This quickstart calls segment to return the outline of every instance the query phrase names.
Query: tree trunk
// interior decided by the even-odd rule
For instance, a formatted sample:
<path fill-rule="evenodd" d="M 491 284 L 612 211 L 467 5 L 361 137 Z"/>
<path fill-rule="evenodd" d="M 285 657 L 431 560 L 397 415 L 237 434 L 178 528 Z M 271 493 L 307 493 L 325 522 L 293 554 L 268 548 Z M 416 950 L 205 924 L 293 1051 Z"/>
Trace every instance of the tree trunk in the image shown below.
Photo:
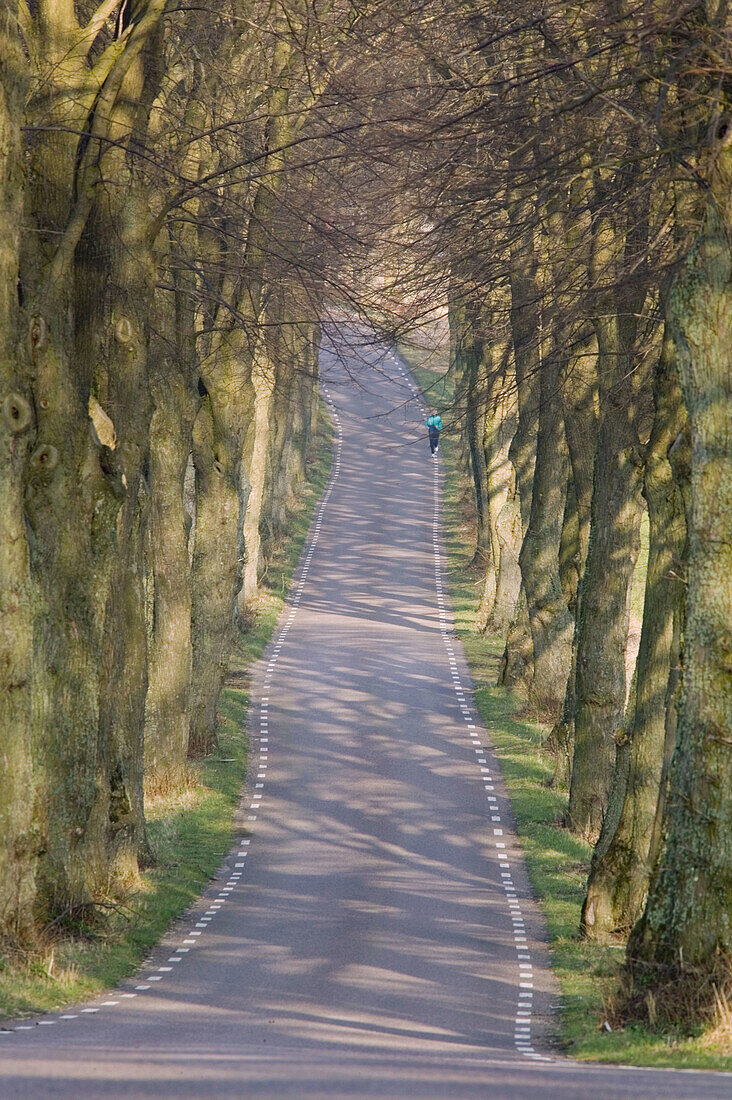
<path fill-rule="evenodd" d="M 40 765 L 35 811 L 43 853 L 39 864 L 40 910 L 71 913 L 91 900 L 97 888 L 108 892 L 114 867 L 127 871 L 144 836 L 141 798 L 142 704 L 144 700 L 144 628 L 139 577 L 129 576 L 135 565 L 141 576 L 138 481 L 146 437 L 145 389 L 137 389 L 146 351 L 144 316 L 125 317 L 129 275 L 140 298 L 146 297 L 138 266 L 140 186 L 127 195 L 131 172 L 126 153 L 131 136 L 147 124 L 140 93 L 145 79 L 145 52 L 162 17 L 163 0 L 147 0 L 101 82 L 89 78 L 83 36 L 79 38 L 72 5 L 48 6 L 38 22 L 38 55 L 48 67 L 43 95 L 28 108 L 32 122 L 40 111 L 46 129 L 30 146 L 31 172 L 25 218 L 34 230 L 26 234 L 21 275 L 28 319 L 38 433 L 26 503 L 31 539 L 31 567 L 35 586 L 34 691 L 35 753 Z M 117 635 L 138 618 L 140 631 L 116 649 L 111 623 L 118 610 Z M 78 132 L 89 129 L 89 142 L 79 142 Z M 105 233 L 106 215 L 114 231 Z"/>
<path fill-rule="evenodd" d="M 585 573 L 581 587 L 577 647 L 575 733 L 569 809 L 570 827 L 588 840 L 597 840 L 606 808 L 615 757 L 615 735 L 622 721 L 626 699 L 626 672 L 625 659 L 629 616 L 628 603 L 634 567 L 638 557 L 642 503 L 640 496 L 642 469 L 637 453 L 637 441 L 628 432 L 628 403 L 631 397 L 621 385 L 606 399 L 596 464 L 591 536 Z"/>
<path fill-rule="evenodd" d="M 550 353 L 541 366 L 539 418 L 530 517 L 519 558 L 527 604 L 533 644 L 533 675 L 530 688 L 530 697 L 534 705 L 559 714 L 570 669 L 573 623 L 560 580 L 560 551 L 567 480 L 567 469 L 559 383 L 560 367 L 558 356 Z"/>
<path fill-rule="evenodd" d="M 534 245 L 532 224 L 522 225 L 511 249 L 511 300 L 510 319 L 514 358 L 518 412 L 517 429 L 509 449 L 509 455 L 515 471 L 523 537 L 525 537 L 530 521 L 533 479 L 536 460 L 540 375 L 539 335 L 540 331 L 539 292 L 537 281 L 537 260 Z M 522 583 L 521 594 L 509 629 L 498 682 L 527 690 L 533 674 L 531 627 L 528 614 L 526 593 Z M 524 205 L 513 212 L 514 219 L 520 223 L 529 217 L 529 209 Z"/>
<path fill-rule="evenodd" d="M 577 595 L 581 573 L 580 567 L 581 553 L 579 525 L 579 511 L 571 469 L 568 473 L 559 547 L 559 577 L 565 603 L 571 615 L 573 630 L 576 611 Z"/>
<path fill-rule="evenodd" d="M 634 708 L 630 715 L 628 732 L 617 752 L 619 763 L 626 773 L 624 783 L 615 782 L 603 829 L 593 856 L 581 923 L 585 935 L 596 937 L 619 931 L 627 934 L 642 912 L 658 850 L 655 824 L 669 732 L 674 726 L 673 715 L 680 621 L 684 599 L 682 565 L 686 532 L 683 503 L 668 457 L 670 448 L 685 429 L 686 417 L 676 372 L 668 329 L 655 375 L 655 419 L 647 454 L 643 491 L 648 505 L 650 532 L 643 623 L 635 677 Z"/>
<path fill-rule="evenodd" d="M 484 445 L 487 392 L 488 383 L 485 358 L 486 350 L 486 335 L 481 329 L 482 318 L 477 307 L 473 306 L 467 312 L 463 351 L 465 366 L 465 428 L 474 492 L 477 521 L 476 545 L 473 559 L 475 564 L 495 566 L 491 561 L 492 556 L 486 461 Z"/>
<path fill-rule="evenodd" d="M 312 404 L 313 373 L 312 366 L 313 334 L 311 325 L 298 322 L 283 325 L 279 340 L 280 348 L 277 357 L 276 382 L 272 406 L 272 444 L 270 460 L 270 475 L 267 480 L 267 498 L 263 511 L 269 543 L 278 538 L 286 525 L 288 512 L 295 499 L 297 487 L 306 480 L 306 459 L 310 436 L 310 411 Z M 307 315 L 307 304 L 295 299 L 287 305 L 295 319 Z"/>
<path fill-rule="evenodd" d="M 0 935 L 23 936 L 31 921 L 37 841 L 32 832 L 31 677 L 33 626 L 29 557 L 23 506 L 24 478 L 35 430 L 27 380 L 19 362 L 17 343 L 19 334 L 18 276 L 24 188 L 21 126 L 25 96 L 24 66 L 16 16 L 9 5 L 0 5 L 0 151 L 0 382 L 0 618 L 0 728 L 4 744 L 0 760 Z"/>
<path fill-rule="evenodd" d="M 574 601 L 570 606 L 574 619 L 571 665 L 560 718 L 552 730 L 547 745 L 555 755 L 555 769 L 554 782 L 569 785 L 574 747 L 575 698 L 578 630 L 582 585 L 589 545 L 592 492 L 598 429 L 596 408 L 597 398 L 597 340 L 595 335 L 581 332 L 573 343 L 571 356 L 562 374 L 562 399 L 565 433 L 570 461 L 572 489 L 577 508 L 577 534 L 579 549 L 577 562 L 578 580 Z"/>
<path fill-rule="evenodd" d="M 641 513 L 642 456 L 636 425 L 645 384 L 645 366 L 634 361 L 636 327 L 645 292 L 628 297 L 615 289 L 622 266 L 619 256 L 636 243 L 606 216 L 599 215 L 594 230 L 595 254 L 594 263 L 595 279 L 611 283 L 611 290 L 602 297 L 603 312 L 594 319 L 598 343 L 598 375 L 601 387 L 599 440 L 595 463 L 590 536 L 586 567 L 581 586 L 577 635 L 575 731 L 568 820 L 571 830 L 593 842 L 598 839 L 607 805 L 615 758 L 615 736 L 623 720 L 627 693 L 625 658 L 628 632 L 630 588 L 638 555 Z"/>
<path fill-rule="evenodd" d="M 472 476 L 467 430 L 467 414 L 468 328 L 465 303 L 454 294 L 450 294 L 448 298 L 449 306 L 448 312 L 450 337 L 450 366 L 454 379 L 454 393 L 451 413 L 454 434 L 453 449 L 458 468 L 469 476 Z M 431 397 L 427 393 L 426 398 L 429 408 L 431 403 Z M 453 277 L 455 278 L 455 264 L 453 264 Z"/>
<path fill-rule="evenodd" d="M 248 465 L 248 478 L 250 486 L 244 521 L 245 560 L 242 589 L 240 593 L 240 611 L 244 609 L 257 594 L 260 570 L 262 509 L 268 480 L 274 476 L 269 462 L 272 427 L 271 420 L 277 370 L 274 359 L 268 353 L 266 337 L 263 333 L 256 350 L 252 370 L 252 384 L 254 391 L 253 439 Z"/>
<path fill-rule="evenodd" d="M 667 811 L 667 841 L 660 872 L 652 887 L 646 910 L 628 945 L 631 963 L 653 964 L 653 982 L 682 975 L 685 967 L 696 968 L 710 979 L 721 959 L 732 956 L 732 667 L 730 662 L 732 609 L 732 370 L 730 359 L 732 339 L 732 146 L 728 129 L 710 180 L 703 229 L 670 291 L 667 319 L 676 345 L 680 381 L 691 424 L 691 504 L 684 654 L 684 680 Z"/>
<path fill-rule="evenodd" d="M 486 340 L 486 374 L 484 404 L 483 450 L 485 466 L 486 498 L 490 543 L 490 552 L 478 621 L 482 630 L 504 636 L 513 617 L 520 588 L 520 572 L 518 558 L 521 541 L 520 518 L 516 496 L 516 477 L 509 456 L 509 447 L 516 430 L 516 402 L 514 373 L 509 367 L 510 348 L 505 321 L 502 326 L 494 314 L 490 326 L 490 346 Z M 518 516 L 518 527 L 503 509 L 511 500 L 511 516 Z"/>
<path fill-rule="evenodd" d="M 153 576 L 153 613 L 149 652 L 148 687 L 145 709 L 145 779 L 159 785 L 176 786 L 185 774 L 189 737 L 189 708 L 192 668 L 191 620 L 192 615 L 191 576 L 188 547 L 188 516 L 184 501 L 184 486 L 191 446 L 191 436 L 196 404 L 194 394 L 178 371 L 178 363 L 159 363 L 154 367 L 152 392 L 154 409 L 150 427 L 150 513 L 149 531 L 150 565 Z"/>
<path fill-rule="evenodd" d="M 73 338 L 68 319 L 74 315 L 69 288 L 57 287 L 54 295 L 39 296 L 30 308 L 34 373 L 34 397 L 38 415 L 38 442 L 30 460 L 31 476 L 25 503 L 30 532 L 31 566 L 35 590 L 34 661 L 34 754 L 39 766 L 36 817 L 43 854 L 39 867 L 42 913 L 63 911 L 88 902 L 94 883 L 107 878 L 109 856 L 104 828 L 107 775 L 99 756 L 99 706 L 103 669 L 101 657 L 105 615 L 114 556 L 117 515 L 125 492 L 115 448 L 96 441 L 87 409 L 90 379 L 78 368 L 91 362 L 72 353 Z"/>
<path fill-rule="evenodd" d="M 100 705 L 100 723 L 110 791 L 108 831 L 114 858 L 123 879 L 136 867 L 137 853 L 146 858 L 143 790 L 145 703 L 148 683 L 144 577 L 144 534 L 150 497 L 143 471 L 148 462 L 151 407 L 148 370 L 150 304 L 154 293 L 156 270 L 147 238 L 151 220 L 144 182 L 130 173 L 129 184 L 124 190 L 118 183 L 114 196 L 101 198 L 107 215 L 92 221 L 92 228 L 101 223 L 108 262 L 103 314 L 106 343 L 104 388 L 108 396 L 109 412 L 119 431 L 117 453 L 127 491 L 117 522 L 115 555 L 106 615 L 103 660 L 105 672 Z M 116 180 L 125 178 L 121 163 L 114 166 Z M 143 77 L 139 73 L 141 99 Z"/>
<path fill-rule="evenodd" d="M 562 410 L 573 485 L 577 503 L 578 533 L 580 548 L 580 576 L 584 570 L 589 544 L 594 467 L 598 433 L 597 410 L 597 337 L 592 333 L 578 336 L 573 346 L 571 355 L 562 372 L 561 382 Z"/>
<path fill-rule="evenodd" d="M 533 655 L 529 616 L 525 592 L 521 585 L 519 596 L 509 628 L 504 649 L 499 666 L 498 684 L 506 687 L 517 688 L 522 692 L 531 679 L 533 664 Z"/>
<path fill-rule="evenodd" d="M 193 663 L 190 720 L 189 756 L 196 758 L 212 751 L 216 744 L 216 710 L 236 630 L 237 597 L 242 583 L 243 557 L 244 475 L 238 434 L 217 428 L 208 395 L 203 401 L 194 425 L 193 439 L 196 476 L 196 522 L 192 572 L 192 631 Z"/>
<path fill-rule="evenodd" d="M 482 630 L 505 638 L 515 614 L 521 586 L 519 554 L 523 537 L 516 474 L 509 455 L 510 447 L 517 429 L 517 403 L 514 372 L 509 360 L 512 350 L 508 341 L 500 338 L 500 332 L 492 344 L 486 405 L 484 444 L 486 462 L 487 496 L 491 543 L 491 561 L 488 566 L 483 598 Z"/>
<path fill-rule="evenodd" d="M 500 635 L 505 635 L 514 619 L 520 599 L 521 587 L 521 574 L 519 562 L 519 556 L 522 539 L 521 518 L 515 474 L 512 467 L 508 472 L 511 478 L 508 482 L 506 500 L 496 518 L 495 532 L 499 550 L 499 561 L 494 604 L 486 629 Z"/>
<path fill-rule="evenodd" d="M 273 540 L 284 530 L 296 483 L 304 476 L 304 469 L 300 466 L 301 451 L 298 444 L 304 428 L 305 406 L 302 402 L 301 379 L 304 344 L 300 326 L 294 323 L 285 326 L 280 330 L 276 358 L 276 380 L 271 407 L 271 441 L 269 461 L 269 473 L 265 485 L 265 498 L 262 508 L 262 553 L 266 557 Z M 292 316 L 298 316 L 295 309 Z"/>

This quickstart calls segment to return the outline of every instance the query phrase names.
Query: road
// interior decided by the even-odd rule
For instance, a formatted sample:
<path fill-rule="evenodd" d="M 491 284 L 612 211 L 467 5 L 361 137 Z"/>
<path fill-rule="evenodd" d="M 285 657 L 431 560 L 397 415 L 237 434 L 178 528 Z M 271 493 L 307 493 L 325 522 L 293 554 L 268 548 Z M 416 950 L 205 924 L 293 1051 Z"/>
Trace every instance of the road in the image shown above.
<path fill-rule="evenodd" d="M 315 518 L 279 632 L 253 674 L 252 757 L 236 842 L 217 879 L 136 976 L 89 1004 L 11 1026 L 0 1033 L 0 1097 L 349 1098 L 559 1098 L 716 1098 L 732 1095 L 732 1075 L 583 1066 L 554 1054 L 551 1037 L 556 988 L 549 968 L 544 926 L 530 890 L 499 768 L 472 702 L 470 677 L 452 629 L 440 528 L 441 460 L 431 460 L 422 429 L 422 411 L 396 358 L 365 349 L 360 356 L 323 354 L 323 374 L 335 406 L 340 435 L 331 481 Z"/>

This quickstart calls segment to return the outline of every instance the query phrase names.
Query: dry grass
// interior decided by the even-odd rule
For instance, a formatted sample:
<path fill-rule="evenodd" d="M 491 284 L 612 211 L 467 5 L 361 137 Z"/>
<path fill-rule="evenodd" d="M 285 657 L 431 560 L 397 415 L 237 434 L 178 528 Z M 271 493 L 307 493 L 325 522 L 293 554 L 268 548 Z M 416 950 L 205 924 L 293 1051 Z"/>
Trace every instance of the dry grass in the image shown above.
<path fill-rule="evenodd" d="M 703 1034 L 704 1045 L 717 1047 L 726 1039 L 727 1049 L 732 1053 L 732 959 L 720 952 L 712 968 L 678 964 L 662 967 L 635 962 L 631 972 L 624 972 L 617 993 L 617 1008 L 619 1019 L 626 1023 L 641 1023 L 656 1027 L 672 1028 L 683 1034 Z"/>
<path fill-rule="evenodd" d="M 151 815 L 156 816 L 172 809 L 186 809 L 194 807 L 200 794 L 200 777 L 198 768 L 194 765 L 189 765 L 176 777 L 154 774 L 146 777 L 144 787 L 145 816 L 147 820 Z"/>
<path fill-rule="evenodd" d="M 714 996 L 714 1018 L 712 1026 L 704 1037 L 704 1045 L 712 1048 L 725 1050 L 732 1053 L 732 1002 L 729 992 L 719 988 L 715 984 L 713 988 Z"/>
<path fill-rule="evenodd" d="M 0 951 L 2 962 L 2 969 L 12 969 L 17 978 L 27 980 L 40 979 L 47 983 L 52 983 L 61 997 L 66 990 L 72 990 L 79 979 L 79 970 L 76 962 L 64 962 L 59 944 L 52 942 L 44 947 L 40 942 L 35 945 L 24 944 L 22 948 L 16 945 L 5 943 Z"/>

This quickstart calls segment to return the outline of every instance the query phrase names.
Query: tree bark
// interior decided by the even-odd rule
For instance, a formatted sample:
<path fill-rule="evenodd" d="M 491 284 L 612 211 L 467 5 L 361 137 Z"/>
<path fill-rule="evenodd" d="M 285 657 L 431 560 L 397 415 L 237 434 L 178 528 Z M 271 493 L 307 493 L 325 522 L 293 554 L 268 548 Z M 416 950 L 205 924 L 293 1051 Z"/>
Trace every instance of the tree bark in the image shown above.
<path fill-rule="evenodd" d="M 486 345 L 485 320 L 476 304 L 466 311 L 466 323 L 462 353 L 465 364 L 465 401 L 466 419 L 465 428 L 474 492 L 477 520 L 476 546 L 473 559 L 474 563 L 495 568 L 492 558 L 489 495 L 484 444 L 488 379 L 486 367 Z"/>
<path fill-rule="evenodd" d="M 485 442 L 488 505 L 490 524 L 492 560 L 488 566 L 492 598 L 489 603 L 484 594 L 484 630 L 504 637 L 515 612 L 519 595 L 521 580 L 518 558 L 522 539 L 520 512 L 515 471 L 509 457 L 509 448 L 516 429 L 516 399 L 514 373 L 505 368 L 508 350 L 503 342 L 492 347 L 492 361 L 490 369 L 491 384 L 487 399 Z M 490 585 L 486 580 L 486 592 Z"/>
<path fill-rule="evenodd" d="M 642 469 L 637 453 L 637 442 L 628 432 L 628 396 L 620 386 L 605 405 L 596 465 L 592 528 L 586 568 L 581 588 L 578 627 L 574 750 L 570 791 L 569 819 L 572 830 L 589 839 L 597 839 L 605 812 L 615 757 L 615 734 L 622 722 L 627 692 L 625 658 L 628 629 L 628 602 L 634 567 L 637 561 L 642 503 L 640 496 Z"/>
<path fill-rule="evenodd" d="M 732 955 L 732 759 L 732 683 L 730 625 L 732 617 L 732 373 L 729 354 L 732 343 L 732 148 L 729 129 L 723 139 L 708 187 L 704 225 L 670 291 L 667 317 L 676 347 L 681 385 L 691 425 L 691 503 L 684 653 L 684 679 L 667 812 L 667 840 L 659 875 L 652 886 L 647 907 L 629 942 L 629 958 L 634 966 L 653 964 L 653 981 L 663 985 L 663 978 L 683 976 L 685 967 L 697 968 L 702 975 L 712 977 L 721 957 Z"/>
<path fill-rule="evenodd" d="M 242 583 L 243 559 L 243 519 L 246 507 L 246 482 L 242 461 L 241 429 L 218 423 L 212 410 L 212 400 L 208 395 L 203 401 L 194 425 L 193 448 L 196 477 L 196 523 L 192 570 L 192 633 L 193 663 L 190 720 L 189 755 L 195 759 L 212 751 L 216 744 L 216 710 L 236 630 L 237 597 Z M 233 378 L 230 401 L 220 401 L 219 409 L 230 409 L 238 424 L 246 422 L 246 405 L 240 411 L 238 404 L 246 395 Z"/>
<path fill-rule="evenodd" d="M 567 480 L 567 466 L 561 410 L 560 365 L 557 353 L 550 353 L 541 365 L 537 444 L 529 524 L 523 542 L 519 559 L 527 604 L 533 644 L 533 674 L 530 687 L 530 699 L 542 709 L 559 713 L 571 664 L 573 622 L 561 584 L 560 571 L 560 551 Z"/>
<path fill-rule="evenodd" d="M 149 565 L 153 575 L 153 612 L 149 651 L 148 686 L 145 708 L 145 763 L 146 781 L 159 786 L 176 786 L 185 775 L 189 738 L 189 709 L 192 669 L 191 621 L 192 615 L 191 576 L 188 542 L 189 517 L 184 503 L 184 485 L 192 443 L 191 436 L 197 403 L 192 389 L 178 369 L 179 363 L 153 362 L 152 379 L 153 413 L 150 428 L 150 474 Z M 166 354 L 160 349 L 160 360 Z"/>
<path fill-rule="evenodd" d="M 639 392 L 643 394 L 645 368 L 633 362 L 636 322 L 645 294 L 641 287 L 640 302 L 613 291 L 603 297 L 604 311 L 595 318 L 598 347 L 598 374 L 600 381 L 600 432 L 595 463 L 590 538 L 585 572 L 581 585 L 577 637 L 575 731 L 568 820 L 572 830 L 594 843 L 599 836 L 607 805 L 615 758 L 615 736 L 623 719 L 627 693 L 625 658 L 628 632 L 630 588 L 639 550 L 640 521 L 643 508 L 641 493 L 643 457 L 636 426 L 639 408 Z M 621 255 L 626 252 L 632 239 L 607 216 L 599 214 L 594 229 L 596 278 L 617 284 L 622 266 Z"/>
<path fill-rule="evenodd" d="M 667 330 L 654 378 L 655 420 L 647 452 L 643 490 L 648 505 L 650 534 L 643 621 L 635 678 L 634 704 L 626 733 L 619 746 L 616 767 L 625 771 L 624 783 L 615 782 L 606 819 L 593 856 L 580 928 L 587 936 L 600 937 L 616 932 L 628 933 L 642 912 L 658 850 L 657 810 L 669 737 L 674 731 L 674 695 L 679 658 L 680 621 L 684 602 L 683 563 L 686 528 L 683 503 L 668 457 L 669 450 L 686 429 L 686 413 L 678 384 L 670 334 Z"/>
<path fill-rule="evenodd" d="M 510 276 L 511 298 L 510 320 L 514 358 L 518 412 L 517 429 L 508 451 L 515 471 L 523 539 L 526 535 L 530 521 L 533 479 L 536 459 L 540 377 L 539 368 L 540 297 L 537 281 L 538 262 L 534 246 L 534 232 L 527 203 L 520 203 L 512 212 L 512 223 L 516 233 L 511 250 L 511 271 Z M 526 592 L 523 584 L 509 629 L 499 675 L 499 683 L 528 690 L 533 674 L 533 647 Z"/>
<path fill-rule="evenodd" d="M 252 446 L 248 464 L 248 478 L 250 487 L 244 521 L 245 562 L 240 597 L 243 601 L 241 611 L 254 599 L 258 591 L 261 556 L 261 533 L 260 528 L 263 518 L 263 505 L 267 488 L 267 481 L 273 477 L 273 472 L 269 463 L 272 428 L 272 409 L 278 371 L 275 358 L 268 354 L 267 339 L 264 332 L 258 342 L 252 369 L 252 386 L 254 391 L 253 434 Z"/>
<path fill-rule="evenodd" d="M 18 289 L 20 239 L 23 209 L 24 181 L 21 123 L 26 90 L 22 49 L 12 5 L 1 3 L 0 8 L 0 144 L 0 362 L 0 602 L 0 728 L 4 744 L 0 759 L 0 935 L 21 937 L 31 924 L 37 843 L 32 826 L 33 767 L 31 737 L 31 683 L 33 623 L 29 555 L 23 506 L 24 476 L 35 432 L 28 382 L 18 354 L 19 326 Z"/>
<path fill-rule="evenodd" d="M 556 758 L 554 782 L 569 785 L 574 745 L 575 698 L 578 631 L 582 585 L 589 545 L 592 492 L 598 433 L 597 412 L 597 342 L 595 334 L 581 331 L 572 343 L 572 351 L 561 378 L 564 426 L 570 462 L 572 490 L 576 505 L 578 550 L 577 565 L 578 575 L 574 601 L 568 602 L 574 617 L 571 665 L 560 718 L 553 728 L 547 743 Z"/>

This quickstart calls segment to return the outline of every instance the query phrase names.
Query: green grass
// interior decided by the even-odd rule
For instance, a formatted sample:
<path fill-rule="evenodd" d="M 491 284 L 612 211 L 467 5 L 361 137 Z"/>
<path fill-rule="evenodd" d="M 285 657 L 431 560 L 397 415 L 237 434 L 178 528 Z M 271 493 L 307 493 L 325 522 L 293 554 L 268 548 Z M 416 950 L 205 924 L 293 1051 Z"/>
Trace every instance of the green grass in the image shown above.
<path fill-rule="evenodd" d="M 218 750 L 210 757 L 190 767 L 188 784 L 181 789 L 158 794 L 145 801 L 148 836 L 154 864 L 127 887 L 127 895 L 89 928 L 84 937 L 40 936 L 33 950 L 0 952 L 0 1018 L 30 1016 L 93 997 L 133 972 L 176 917 L 180 916 L 200 894 L 231 846 L 234 818 L 247 765 L 248 743 L 245 725 L 249 699 L 242 673 L 261 655 L 272 634 L 304 542 L 315 506 L 323 491 L 330 470 L 332 429 L 324 415 L 310 462 L 310 480 L 291 513 L 287 539 L 279 540 L 277 552 L 272 555 L 260 598 L 248 630 L 240 636 L 231 661 L 229 678 L 219 704 Z"/>
<path fill-rule="evenodd" d="M 567 805 L 567 790 L 548 786 L 554 772 L 552 759 L 541 749 L 546 730 L 521 716 L 522 703 L 503 688 L 496 687 L 497 667 L 504 641 L 479 634 L 476 615 L 482 588 L 482 576 L 471 564 L 476 529 L 471 488 L 456 463 L 456 449 L 447 431 L 442 446 L 446 469 L 444 524 L 451 592 L 457 632 L 463 644 L 476 689 L 476 703 L 483 721 L 491 726 L 491 740 L 500 762 L 514 811 L 532 885 L 547 922 L 552 963 L 561 991 L 557 1043 L 564 1052 L 578 1059 L 648 1066 L 732 1070 L 732 1031 L 722 1029 L 690 1038 L 634 1026 L 606 1032 L 604 1021 L 614 1022 L 613 1009 L 624 959 L 624 944 L 597 944 L 579 940 L 578 926 L 592 849 L 560 825 Z M 444 368 L 425 368 L 419 349 L 399 347 L 421 387 L 440 410 L 452 404 L 452 379 Z M 643 582 L 647 552 L 647 529 L 646 525 L 632 593 L 633 611 L 640 618 L 642 614 Z"/>

